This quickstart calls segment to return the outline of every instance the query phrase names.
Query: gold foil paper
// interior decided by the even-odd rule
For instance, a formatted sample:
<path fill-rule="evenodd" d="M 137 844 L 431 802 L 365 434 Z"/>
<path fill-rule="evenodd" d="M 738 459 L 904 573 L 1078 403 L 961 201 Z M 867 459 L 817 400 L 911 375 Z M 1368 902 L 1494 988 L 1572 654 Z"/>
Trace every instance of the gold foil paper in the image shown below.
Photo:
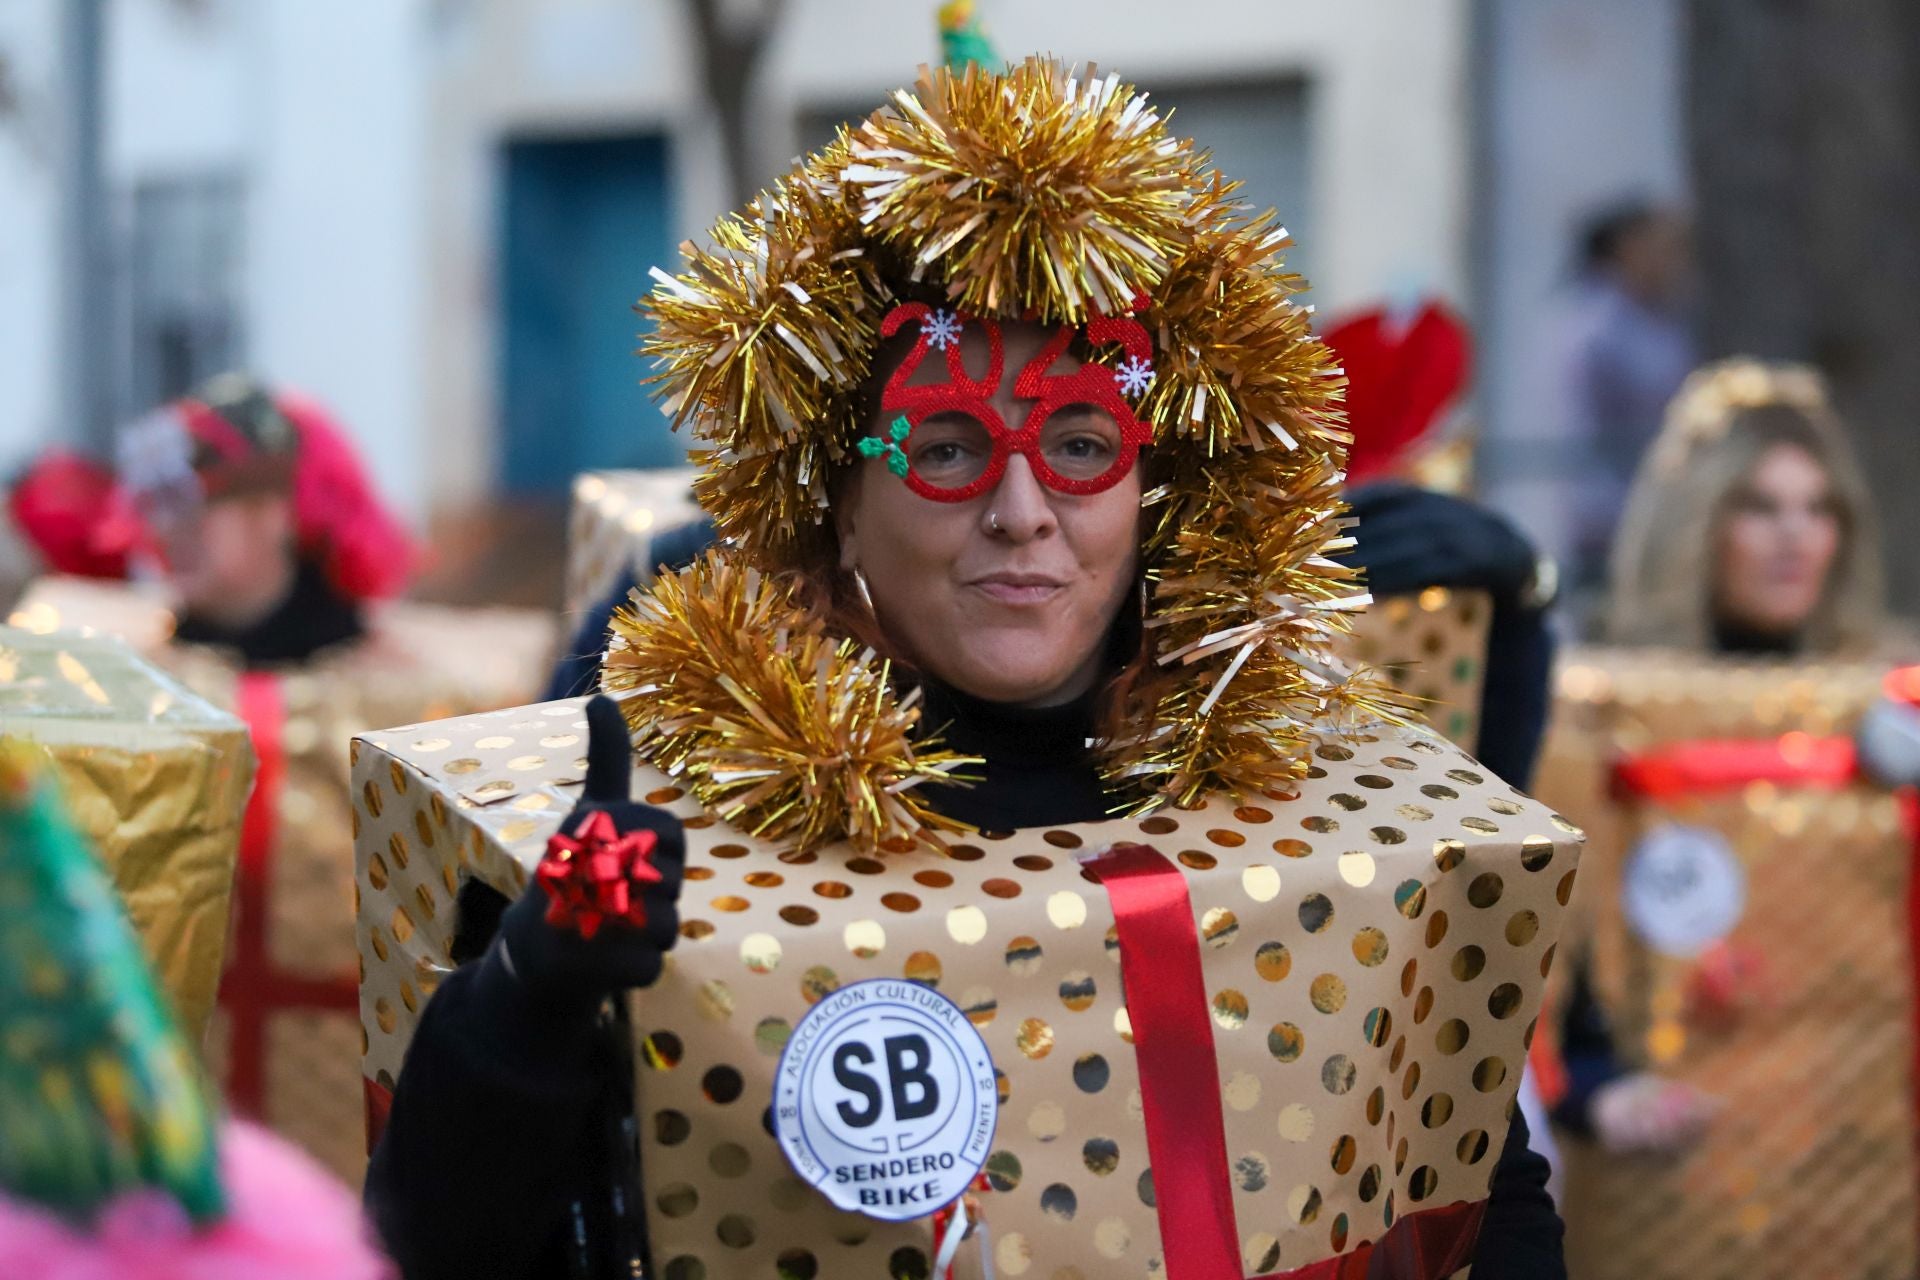
<path fill-rule="evenodd" d="M 213 1007 L 226 944 L 241 819 L 254 774 L 254 758 L 244 726 L 110 638 L 65 632 L 42 635 L 0 627 L 0 736 L 37 743 L 52 759 L 73 818 L 103 859 L 190 1042 L 200 1043 Z"/>
<path fill-rule="evenodd" d="M 547 615 L 515 610 L 465 610 L 397 602 L 375 607 L 369 633 L 360 641 L 320 652 L 308 663 L 277 671 L 285 768 L 278 796 L 267 876 L 266 952 L 273 969 L 303 979 L 355 984 L 353 832 L 355 818 L 347 755 L 351 737 L 373 725 L 457 714 L 525 701 L 545 684 L 555 627 Z M 265 1024 L 265 1090 L 260 1118 L 356 1186 L 366 1165 L 358 1030 L 351 1012 L 288 1007 L 270 1012 Z M 240 671 L 229 655 L 208 647 L 167 643 L 173 621 L 163 607 L 122 587 L 51 578 L 34 585 L 19 611 L 42 621 L 87 618 L 157 644 L 150 657 L 216 705 L 234 707 Z M 226 1080 L 232 1027 L 225 1012 L 215 1012 L 207 1039 L 207 1059 L 215 1078 Z"/>
<path fill-rule="evenodd" d="M 1596 1280 L 1741 1280 L 1755 1276 L 1911 1277 L 1917 1268 L 1913 994 L 1908 892 L 1914 849 L 1893 795 L 1861 783 L 1838 791 L 1759 782 L 1731 793 L 1660 801 L 1613 797 L 1606 781 L 1614 758 L 1699 739 L 1772 739 L 1789 732 L 1848 735 L 1879 691 L 1885 664 L 1749 663 L 1644 652 L 1576 651 L 1564 662 L 1544 781 L 1556 801 L 1594 830 L 1567 947 L 1579 936 L 1625 1068 L 1648 1068 L 1722 1100 L 1702 1142 L 1677 1157 L 1613 1155 L 1581 1142 L 1565 1142 L 1569 1271 Z M 1635 934 L 1620 908 L 1624 864 L 1640 838 L 1670 822 L 1709 829 L 1724 838 L 1745 872 L 1746 904 L 1725 945 L 1758 966 L 1738 987 L 1734 1013 L 1702 1004 L 1699 965 L 1654 951 Z"/>
<path fill-rule="evenodd" d="M 571 618 L 601 602 L 625 577 L 643 583 L 653 578 L 652 545 L 657 534 L 697 519 L 701 514 L 692 496 L 694 469 L 616 470 L 581 473 L 573 482 L 565 579 L 564 610 Z"/>
<path fill-rule="evenodd" d="M 926 1274 L 933 1247 L 929 1223 L 887 1224 L 837 1211 L 796 1178 L 762 1123 L 779 1055 L 796 1021 L 824 995 L 862 978 L 903 977 L 935 986 L 963 1007 L 990 1045 L 1003 1100 L 981 1206 L 997 1275 L 1151 1274 L 1164 1258 L 1108 895 L 1083 874 L 1077 858 L 1114 842 L 1148 842 L 1176 861 L 1188 878 L 1218 1059 L 1231 1180 L 1247 1275 L 1303 1265 L 1378 1237 L 1395 1216 L 1486 1194 L 1580 846 L 1575 831 L 1424 730 L 1382 728 L 1354 739 L 1320 740 L 1298 795 L 958 842 L 947 855 L 930 849 L 784 851 L 713 822 L 661 773 L 637 766 L 634 793 L 683 816 L 689 827 L 682 938 L 659 985 L 633 998 L 645 1188 L 656 1261 L 666 1276 Z M 374 732 L 354 744 L 367 1077 L 390 1087 L 423 1004 L 448 968 L 455 893 L 468 876 L 518 894 L 578 788 L 586 729 L 580 700 Z M 955 1274 L 980 1275 L 979 1238 L 972 1238 Z"/>
<path fill-rule="evenodd" d="M 1417 699 L 1416 708 L 1444 736 L 1470 754 L 1477 750 L 1487 644 L 1493 611 L 1491 595 L 1484 591 L 1432 587 L 1415 594 L 1382 598 L 1354 617 L 1354 634 L 1347 640 L 1343 655 L 1358 666 L 1381 668 L 1397 688 Z"/>

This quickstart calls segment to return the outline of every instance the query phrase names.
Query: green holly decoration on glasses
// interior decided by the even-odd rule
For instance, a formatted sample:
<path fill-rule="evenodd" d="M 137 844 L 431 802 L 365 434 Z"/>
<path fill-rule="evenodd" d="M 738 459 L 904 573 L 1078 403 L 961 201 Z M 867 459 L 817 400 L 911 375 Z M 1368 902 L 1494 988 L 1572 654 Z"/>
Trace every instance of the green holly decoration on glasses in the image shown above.
<path fill-rule="evenodd" d="M 899 415 L 891 422 L 886 440 L 879 437 L 864 437 L 858 443 L 859 452 L 868 458 L 884 458 L 890 471 L 898 477 L 905 479 L 909 471 L 909 461 L 901 446 L 911 433 L 910 423 L 904 415 Z"/>

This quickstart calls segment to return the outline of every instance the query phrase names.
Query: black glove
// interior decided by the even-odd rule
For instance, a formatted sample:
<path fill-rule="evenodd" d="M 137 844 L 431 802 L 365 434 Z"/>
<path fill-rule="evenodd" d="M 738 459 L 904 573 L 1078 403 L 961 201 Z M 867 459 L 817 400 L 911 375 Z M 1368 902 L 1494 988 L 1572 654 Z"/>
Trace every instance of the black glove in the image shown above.
<path fill-rule="evenodd" d="M 647 922 L 636 929 L 618 921 L 605 921 L 590 941 L 569 927 L 547 923 L 550 898 L 545 888 L 535 879 L 504 914 L 498 934 L 482 963 L 492 970 L 488 977 L 513 981 L 524 994 L 558 1015 L 596 1009 L 607 996 L 628 988 L 649 986 L 660 976 L 665 953 L 677 939 L 679 922 L 677 902 L 682 880 L 685 847 L 682 823 L 666 811 L 630 800 L 631 748 L 626 726 L 615 702 L 602 694 L 587 703 L 589 740 L 587 776 L 582 798 L 559 828 L 572 833 L 587 814 L 607 812 L 618 835 L 647 829 L 657 837 L 652 860 L 662 878 L 642 892 Z"/>
<path fill-rule="evenodd" d="M 1357 546 L 1341 558 L 1365 568 L 1367 588 L 1378 598 L 1407 594 L 1435 586 L 1485 589 L 1502 600 L 1517 600 L 1535 580 L 1538 560 L 1529 542 L 1503 518 L 1476 503 L 1394 482 L 1381 482 L 1360 487 L 1347 496 L 1358 524 L 1354 532 Z"/>

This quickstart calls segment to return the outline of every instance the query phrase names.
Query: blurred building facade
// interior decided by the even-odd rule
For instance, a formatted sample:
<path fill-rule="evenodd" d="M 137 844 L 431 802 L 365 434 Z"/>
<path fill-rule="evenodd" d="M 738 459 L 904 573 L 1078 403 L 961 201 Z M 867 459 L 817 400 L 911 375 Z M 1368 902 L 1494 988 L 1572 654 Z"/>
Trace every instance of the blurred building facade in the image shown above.
<path fill-rule="evenodd" d="M 502 494 L 552 492 L 578 467 L 669 462 L 680 448 L 641 387 L 631 303 L 650 286 L 646 273 L 732 202 L 689 0 L 105 0 L 101 106 L 112 341 L 97 359 L 116 413 L 129 414 L 216 368 L 237 362 L 327 399 L 361 439 L 388 493 L 416 518 Z M 1507 450 L 1484 474 L 1551 542 L 1559 470 L 1540 403 L 1541 328 L 1579 215 L 1623 189 L 1674 190 L 1678 172 L 1669 0 L 1373 0 L 1361 5 L 980 0 L 980 11 L 1004 56 L 1048 50 L 1117 70 L 1143 87 L 1293 230 L 1321 312 L 1436 292 L 1475 315 L 1484 341 L 1480 405 L 1487 438 Z M 61 0 L 9 0 L 0 22 L 0 467 L 81 429 L 62 413 L 59 344 Z M 931 0 L 791 0 L 779 9 L 749 101 L 748 169 L 763 180 L 936 57 Z M 715 1 L 724 19 L 759 13 L 768 0 Z"/>

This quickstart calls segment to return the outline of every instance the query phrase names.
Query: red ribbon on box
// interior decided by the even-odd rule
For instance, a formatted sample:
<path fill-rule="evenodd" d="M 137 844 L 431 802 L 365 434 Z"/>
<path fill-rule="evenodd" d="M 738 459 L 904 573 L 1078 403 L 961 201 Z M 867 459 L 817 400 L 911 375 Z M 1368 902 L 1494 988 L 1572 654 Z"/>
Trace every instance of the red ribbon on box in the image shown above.
<path fill-rule="evenodd" d="M 1115 917 L 1124 988 L 1140 1074 L 1143 1111 L 1168 1280 L 1243 1280 L 1238 1229 L 1232 1201 L 1217 1062 L 1191 899 L 1181 870 L 1156 850 L 1143 845 L 1119 845 L 1086 862 L 1087 871 L 1107 890 Z M 1276 1275 L 1279 1280 L 1359 1280 L 1374 1275 L 1406 1280 L 1442 1280 L 1470 1262 L 1486 1202 L 1480 1201 L 1427 1209 L 1398 1219 L 1380 1240 L 1362 1244 L 1348 1253 Z M 1211 1079 L 1214 1088 L 1196 1087 Z"/>
<path fill-rule="evenodd" d="M 312 1009 L 353 1013 L 358 1009 L 357 983 L 353 974 L 317 979 L 284 972 L 273 965 L 268 944 L 269 885 L 279 806 L 287 765 L 282 729 L 286 715 L 278 676 L 250 671 L 239 678 L 236 710 L 249 729 L 259 763 L 254 788 L 243 817 L 236 888 L 233 945 L 222 978 L 218 1001 L 229 1017 L 229 1044 L 225 1096 L 237 1112 L 257 1119 L 264 1108 L 266 1023 L 271 1012 L 284 1009 Z"/>

